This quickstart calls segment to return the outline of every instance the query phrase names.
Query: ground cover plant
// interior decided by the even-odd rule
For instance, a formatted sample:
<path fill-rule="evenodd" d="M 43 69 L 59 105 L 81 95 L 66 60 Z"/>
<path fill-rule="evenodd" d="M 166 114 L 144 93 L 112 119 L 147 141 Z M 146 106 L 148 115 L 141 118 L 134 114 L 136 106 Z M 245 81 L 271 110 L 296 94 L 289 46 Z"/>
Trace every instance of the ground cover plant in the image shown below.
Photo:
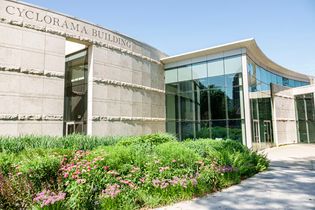
<path fill-rule="evenodd" d="M 0 138 L 0 209 L 130 209 L 151 208 L 203 195 L 207 193 L 216 191 L 239 182 L 244 179 L 266 169 L 269 163 L 265 157 L 248 149 L 236 141 L 230 140 L 220 140 L 202 139 L 179 142 L 170 134 L 152 134 L 138 137 L 114 137 L 99 138 L 76 135 L 58 138 L 29 136 L 12 138 L 6 137 Z"/>

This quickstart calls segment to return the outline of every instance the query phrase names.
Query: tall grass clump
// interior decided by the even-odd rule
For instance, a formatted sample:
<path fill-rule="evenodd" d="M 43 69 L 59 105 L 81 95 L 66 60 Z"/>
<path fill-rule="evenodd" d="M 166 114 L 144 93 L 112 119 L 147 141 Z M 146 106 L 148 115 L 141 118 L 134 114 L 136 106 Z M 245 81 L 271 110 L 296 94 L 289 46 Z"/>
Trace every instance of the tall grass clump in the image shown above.
<path fill-rule="evenodd" d="M 116 144 L 119 141 L 127 137 L 103 137 L 87 136 L 76 134 L 63 137 L 39 136 L 29 135 L 17 137 L 0 137 L 0 152 L 14 153 L 18 153 L 24 150 L 32 149 L 36 148 L 49 149 L 57 148 L 79 150 L 90 150 L 99 146 L 104 146 Z"/>

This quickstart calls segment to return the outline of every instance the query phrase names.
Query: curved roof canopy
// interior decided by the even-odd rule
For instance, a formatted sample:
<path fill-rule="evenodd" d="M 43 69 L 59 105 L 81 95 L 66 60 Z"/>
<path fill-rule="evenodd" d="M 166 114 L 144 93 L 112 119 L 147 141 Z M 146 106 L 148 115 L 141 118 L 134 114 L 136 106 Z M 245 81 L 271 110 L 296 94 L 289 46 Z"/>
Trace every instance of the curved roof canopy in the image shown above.
<path fill-rule="evenodd" d="M 162 63 L 167 64 L 181 61 L 191 59 L 208 55 L 216 54 L 229 51 L 238 49 L 245 48 L 247 53 L 252 60 L 259 65 L 269 70 L 287 77 L 292 79 L 296 79 L 309 82 L 311 78 L 310 76 L 299 73 L 288 69 L 277 64 L 267 57 L 258 46 L 254 38 L 250 38 L 252 39 L 248 39 L 234 42 L 203 49 L 186 53 L 168 57 L 161 59 Z"/>

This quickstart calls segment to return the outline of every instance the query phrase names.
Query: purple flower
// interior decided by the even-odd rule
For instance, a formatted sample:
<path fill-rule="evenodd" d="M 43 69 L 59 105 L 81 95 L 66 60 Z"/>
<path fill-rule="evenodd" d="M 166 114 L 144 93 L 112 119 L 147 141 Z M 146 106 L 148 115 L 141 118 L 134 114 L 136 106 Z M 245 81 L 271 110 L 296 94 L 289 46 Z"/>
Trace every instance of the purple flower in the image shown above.
<path fill-rule="evenodd" d="M 152 181 L 152 185 L 157 188 L 160 186 L 161 181 L 159 179 L 155 179 L 153 180 Z"/>
<path fill-rule="evenodd" d="M 58 192 L 58 194 L 49 190 L 44 190 L 36 195 L 36 197 L 32 200 L 35 202 L 39 204 L 40 204 L 41 208 L 45 207 L 46 206 L 52 205 L 57 202 L 65 199 L 66 193 L 62 192 Z"/>
<path fill-rule="evenodd" d="M 120 185 L 116 184 L 112 184 L 114 185 L 109 185 L 105 188 L 107 189 L 102 190 L 102 193 L 105 197 L 109 197 L 113 198 L 117 196 L 121 191 L 120 190 Z"/>

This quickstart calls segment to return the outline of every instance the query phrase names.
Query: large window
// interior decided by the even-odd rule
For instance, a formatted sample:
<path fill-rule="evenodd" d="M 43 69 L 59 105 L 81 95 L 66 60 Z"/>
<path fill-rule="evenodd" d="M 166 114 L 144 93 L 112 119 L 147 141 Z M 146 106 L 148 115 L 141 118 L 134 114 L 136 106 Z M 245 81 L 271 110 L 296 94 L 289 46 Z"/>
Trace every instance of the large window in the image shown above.
<path fill-rule="evenodd" d="M 87 113 L 87 80 L 88 60 L 87 51 L 86 49 L 66 56 L 65 84 L 64 114 L 65 127 L 65 134 L 74 133 L 86 133 Z"/>
<path fill-rule="evenodd" d="M 176 134 L 180 139 L 193 138 L 204 138 L 225 139 L 229 138 L 235 140 L 242 141 L 243 132 L 241 128 L 244 121 L 243 95 L 242 68 L 241 55 L 237 55 L 203 62 L 196 63 L 165 70 L 166 92 L 166 113 L 167 121 L 166 126 L 168 132 Z"/>
<path fill-rule="evenodd" d="M 299 137 L 299 141 L 303 143 L 315 143 L 315 115 L 314 98 L 314 94 L 310 93 L 312 94 L 309 94 L 299 95 L 295 97 L 296 106 L 297 114 L 297 124 Z"/>

